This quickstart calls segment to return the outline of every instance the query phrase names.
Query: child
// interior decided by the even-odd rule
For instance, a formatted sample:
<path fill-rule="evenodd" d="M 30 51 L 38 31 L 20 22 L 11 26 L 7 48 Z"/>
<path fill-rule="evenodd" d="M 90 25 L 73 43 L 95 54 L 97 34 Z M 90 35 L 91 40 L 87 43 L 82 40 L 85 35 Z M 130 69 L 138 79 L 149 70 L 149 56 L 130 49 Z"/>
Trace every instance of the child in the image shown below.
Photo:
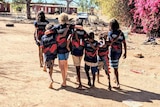
<path fill-rule="evenodd" d="M 108 77 L 108 85 L 109 83 L 108 89 L 111 90 L 110 77 L 109 72 L 110 74 L 109 69 L 109 62 L 108 53 L 109 47 L 111 43 L 108 41 L 106 41 L 107 37 L 107 35 L 101 34 L 99 40 L 100 38 L 99 45 L 98 54 L 100 61 L 98 63 L 98 71 L 97 78 L 99 83 L 99 72 L 102 68 L 103 66 L 103 70 L 104 69 L 106 74 Z"/>
<path fill-rule="evenodd" d="M 123 58 L 126 58 L 127 51 L 125 38 L 123 33 L 119 28 L 119 24 L 117 20 L 115 19 L 114 19 L 110 22 L 109 27 L 110 25 L 110 32 L 108 34 L 109 41 L 112 42 L 109 52 L 110 61 L 111 67 L 115 68 L 114 69 L 114 72 L 116 79 L 117 86 L 114 88 L 120 89 L 119 76 L 118 72 L 118 68 L 119 60 L 122 54 L 122 48 L 123 50 L 122 46 L 124 47 L 124 51 Z M 114 42 L 112 41 L 116 41 Z"/>
<path fill-rule="evenodd" d="M 78 29 L 75 29 L 74 33 L 72 34 L 71 38 L 69 38 L 67 45 L 68 50 L 70 50 L 69 48 L 70 44 L 71 41 L 71 47 L 72 45 L 71 50 L 72 58 L 75 66 L 76 67 L 77 79 L 79 83 L 79 87 L 78 85 L 77 89 L 82 89 L 82 86 L 80 76 L 80 68 L 81 60 L 83 55 L 84 47 L 84 39 L 85 39 L 87 35 L 86 31 Z M 82 20 L 77 20 L 76 23 L 76 25 L 81 25 L 82 27 Z"/>
<path fill-rule="evenodd" d="M 85 41 L 85 46 L 84 44 L 85 50 L 85 54 L 84 58 L 85 64 L 85 70 L 88 80 L 88 84 L 89 86 L 93 86 L 94 88 L 95 84 L 95 74 L 98 70 L 97 65 L 98 67 L 97 58 L 98 43 L 95 39 L 94 41 L 94 33 L 92 32 L 90 32 L 88 36 L 88 40 Z M 90 77 L 89 72 L 90 68 L 92 73 L 93 78 L 93 82 L 91 85 L 91 81 Z"/>
<path fill-rule="evenodd" d="M 55 29 L 54 30 L 53 25 L 49 24 L 47 24 L 46 29 L 47 30 L 53 29 L 52 30 L 52 32 L 46 35 L 42 36 L 41 43 L 41 47 L 44 54 L 45 63 L 47 67 L 47 71 L 49 74 L 50 79 L 50 83 L 49 88 L 54 88 L 52 87 L 53 81 L 52 75 L 54 62 L 55 58 L 57 58 L 57 40 L 56 42 L 57 37 L 57 33 Z M 62 36 L 66 35 L 66 32 L 68 32 L 68 29 L 61 35 Z"/>
<path fill-rule="evenodd" d="M 43 61 L 43 57 L 42 50 L 40 47 L 40 44 L 41 38 L 44 34 L 45 30 L 45 27 L 49 22 L 46 20 L 45 15 L 43 11 L 39 11 L 37 15 L 36 20 L 34 23 L 35 29 L 34 36 L 36 43 L 38 46 L 39 55 L 40 67 L 43 67 L 44 66 L 43 70 L 46 71 L 46 69 L 45 65 Z"/>

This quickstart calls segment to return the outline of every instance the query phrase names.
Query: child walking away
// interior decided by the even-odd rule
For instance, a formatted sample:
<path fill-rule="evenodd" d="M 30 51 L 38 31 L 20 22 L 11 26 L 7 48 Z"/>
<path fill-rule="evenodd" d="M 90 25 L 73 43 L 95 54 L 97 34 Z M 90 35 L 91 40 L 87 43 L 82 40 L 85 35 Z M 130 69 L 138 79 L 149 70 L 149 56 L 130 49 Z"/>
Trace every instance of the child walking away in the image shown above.
<path fill-rule="evenodd" d="M 38 45 L 39 59 L 40 63 L 40 67 L 43 67 L 44 65 L 44 69 L 42 70 L 46 71 L 46 67 L 43 61 L 43 57 L 42 50 L 40 47 L 40 44 L 41 38 L 44 34 L 46 25 L 49 23 L 45 18 L 45 15 L 43 11 L 39 11 L 37 15 L 36 20 L 34 23 L 35 28 L 34 37 L 35 40 L 37 45 Z"/>
<path fill-rule="evenodd" d="M 56 29 L 52 26 L 54 25 L 48 24 L 47 23 L 46 30 L 51 30 L 52 28 L 52 32 L 49 33 L 43 36 L 42 37 L 41 41 L 41 45 L 44 55 L 45 63 L 47 67 L 47 71 L 49 75 L 50 81 L 49 89 L 50 88 L 54 88 L 52 87 L 53 81 L 52 75 L 54 62 L 55 58 L 57 58 L 57 43 L 56 38 L 57 40 L 57 34 Z M 68 29 L 66 29 L 62 35 L 59 35 L 63 37 L 68 31 Z"/>
<path fill-rule="evenodd" d="M 111 90 L 110 76 L 109 72 L 110 74 L 109 67 L 109 60 L 108 53 L 109 47 L 111 43 L 108 41 L 106 41 L 107 37 L 107 35 L 103 34 L 101 34 L 99 39 L 99 43 L 98 56 L 99 56 L 98 69 L 97 78 L 99 83 L 99 73 L 102 68 L 104 69 L 106 74 L 108 77 L 108 86 L 109 84 L 108 89 Z"/>
<path fill-rule="evenodd" d="M 79 87 L 78 85 L 77 89 L 82 89 L 81 79 L 80 74 L 80 67 L 83 54 L 84 48 L 84 39 L 85 39 L 87 35 L 86 31 L 78 29 L 75 29 L 74 33 L 71 35 L 71 39 L 70 37 L 67 44 L 67 49 L 70 50 L 69 48 L 70 44 L 71 41 L 71 51 L 73 62 L 76 68 L 77 78 L 77 79 L 79 83 Z M 82 20 L 77 20 L 76 23 L 76 25 L 81 25 L 82 27 Z"/>
<path fill-rule="evenodd" d="M 88 80 L 88 84 L 89 86 L 93 86 L 94 88 L 95 84 L 95 75 L 98 70 L 97 65 L 98 67 L 97 58 L 98 43 L 95 39 L 94 41 L 94 33 L 92 32 L 90 32 L 88 38 L 89 39 L 85 41 L 85 46 L 84 44 L 85 48 L 85 54 L 84 58 L 85 64 L 85 70 Z M 91 81 L 90 77 L 89 72 L 90 68 L 92 73 L 93 78 L 93 82 L 91 85 Z"/>
<path fill-rule="evenodd" d="M 119 76 L 118 72 L 118 68 L 119 60 L 122 54 L 122 43 L 124 47 L 124 51 L 123 58 L 126 58 L 126 54 L 127 52 L 126 47 L 126 43 L 125 38 L 123 33 L 119 28 L 119 24 L 117 20 L 113 19 L 110 23 L 109 25 L 110 27 L 110 32 L 108 33 L 108 37 L 110 42 L 114 42 L 111 45 L 109 52 L 110 61 L 111 67 L 115 68 L 114 69 L 114 72 L 116 79 L 117 86 L 114 88 L 120 89 Z"/>
<path fill-rule="evenodd" d="M 47 71 L 49 75 L 50 81 L 49 89 L 50 88 L 52 88 L 53 80 L 52 76 L 54 61 L 57 56 L 57 51 L 56 36 L 57 34 L 54 32 L 51 33 L 43 36 L 42 35 L 41 44 L 42 51 L 43 49 L 45 63 L 47 67 Z M 50 24 L 49 23 L 46 27 L 46 30 L 48 30 L 52 28 L 54 26 Z"/>

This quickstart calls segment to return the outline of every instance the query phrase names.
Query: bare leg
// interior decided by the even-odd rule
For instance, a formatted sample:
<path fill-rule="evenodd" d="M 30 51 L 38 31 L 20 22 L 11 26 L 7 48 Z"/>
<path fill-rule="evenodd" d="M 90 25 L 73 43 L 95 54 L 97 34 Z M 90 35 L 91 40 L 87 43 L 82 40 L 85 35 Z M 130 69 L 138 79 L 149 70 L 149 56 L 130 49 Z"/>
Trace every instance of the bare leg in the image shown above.
<path fill-rule="evenodd" d="M 43 71 L 46 72 L 47 72 L 47 70 L 46 63 L 43 61 L 44 62 Z M 44 53 L 43 56 L 43 60 L 45 60 L 44 57 Z"/>
<path fill-rule="evenodd" d="M 43 67 L 43 59 L 42 48 L 41 50 L 40 46 L 38 46 L 39 51 L 39 55 L 40 67 Z"/>
<path fill-rule="evenodd" d="M 81 89 L 82 87 L 81 81 L 80 70 L 80 66 L 76 66 L 76 71 L 78 79 L 79 84 L 78 88 Z"/>
<path fill-rule="evenodd" d="M 108 77 L 108 86 L 109 84 L 108 89 L 111 90 L 111 85 L 110 78 L 110 74 L 109 73 L 106 69 L 105 72 Z"/>
<path fill-rule="evenodd" d="M 62 77 L 63 83 L 62 81 L 62 86 L 66 86 L 66 78 L 65 69 L 64 65 L 65 67 L 64 62 L 65 64 L 64 60 L 59 60 L 59 66 L 61 71 Z"/>
<path fill-rule="evenodd" d="M 97 82 L 100 83 L 99 76 L 100 78 L 100 72 L 99 74 L 100 71 L 98 69 L 97 74 Z"/>
<path fill-rule="evenodd" d="M 86 75 L 88 79 L 88 85 L 91 86 L 91 81 L 89 73 L 90 67 L 85 64 L 85 69 Z"/>
<path fill-rule="evenodd" d="M 93 85 L 91 86 L 95 87 L 95 77 L 96 75 L 93 71 L 92 73 L 93 81 Z"/>
<path fill-rule="evenodd" d="M 119 79 L 118 68 L 114 68 L 114 73 L 116 78 L 117 88 L 120 88 Z"/>
<path fill-rule="evenodd" d="M 66 60 L 64 60 L 64 64 L 65 76 L 65 80 L 67 80 L 67 76 L 68 66 L 68 61 Z"/>
<path fill-rule="evenodd" d="M 53 67 L 54 61 L 52 59 L 51 64 L 52 62 L 50 69 L 49 67 L 49 72 L 48 72 L 50 79 L 50 83 L 49 88 L 51 88 L 52 90 L 53 86 L 52 88 L 53 80 L 52 75 L 53 71 Z"/>

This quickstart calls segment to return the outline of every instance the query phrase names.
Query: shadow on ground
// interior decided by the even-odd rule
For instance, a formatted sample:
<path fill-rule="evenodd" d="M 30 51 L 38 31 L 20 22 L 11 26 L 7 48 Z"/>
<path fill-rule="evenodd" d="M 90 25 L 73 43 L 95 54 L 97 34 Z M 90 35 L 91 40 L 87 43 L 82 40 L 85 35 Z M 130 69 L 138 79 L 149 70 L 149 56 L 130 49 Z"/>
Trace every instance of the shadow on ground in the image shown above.
<path fill-rule="evenodd" d="M 88 91 L 83 90 L 79 90 L 69 86 L 66 87 L 65 90 L 75 93 L 81 94 L 94 97 L 104 99 L 108 99 L 116 101 L 121 102 L 125 100 L 131 99 L 135 101 L 144 102 L 148 102 L 152 103 L 152 100 L 160 100 L 160 94 L 155 93 L 143 90 L 129 86 L 125 85 L 120 85 L 122 86 L 134 89 L 137 91 L 129 91 L 121 89 L 122 90 L 114 91 L 109 91 L 105 89 L 101 88 L 91 88 L 86 90 Z"/>

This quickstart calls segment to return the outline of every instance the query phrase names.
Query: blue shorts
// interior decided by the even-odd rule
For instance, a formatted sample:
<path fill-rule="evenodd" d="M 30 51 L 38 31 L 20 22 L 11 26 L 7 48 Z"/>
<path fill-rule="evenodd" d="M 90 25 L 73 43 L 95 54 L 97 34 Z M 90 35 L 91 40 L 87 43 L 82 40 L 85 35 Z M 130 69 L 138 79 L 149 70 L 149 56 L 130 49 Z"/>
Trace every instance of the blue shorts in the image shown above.
<path fill-rule="evenodd" d="M 58 59 L 61 60 L 67 60 L 69 56 L 69 53 L 65 53 L 63 54 L 58 54 Z"/>

